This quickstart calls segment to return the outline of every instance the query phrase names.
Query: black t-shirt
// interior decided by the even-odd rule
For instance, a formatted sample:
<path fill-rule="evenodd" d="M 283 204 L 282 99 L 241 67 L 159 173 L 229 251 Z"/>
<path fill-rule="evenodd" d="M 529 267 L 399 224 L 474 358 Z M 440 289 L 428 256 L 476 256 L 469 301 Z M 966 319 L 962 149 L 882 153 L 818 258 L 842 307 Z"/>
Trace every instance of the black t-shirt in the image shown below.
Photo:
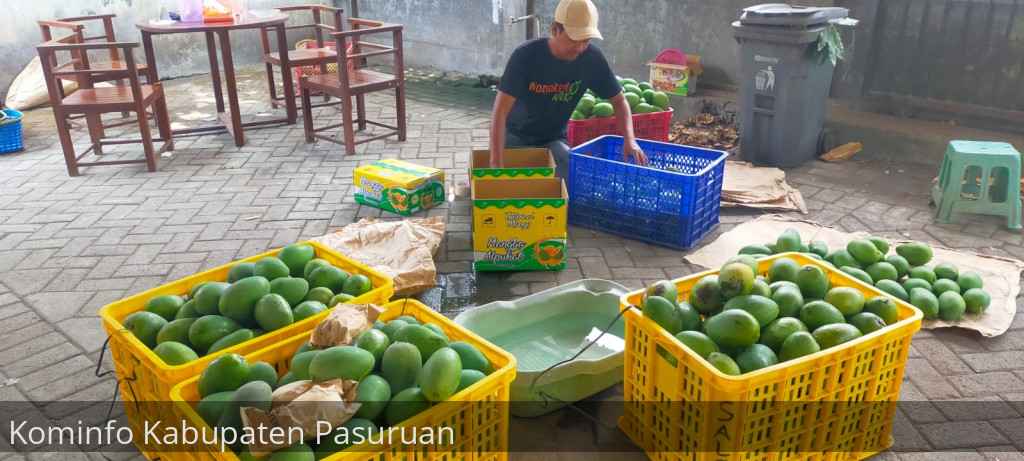
<path fill-rule="evenodd" d="M 546 37 L 529 40 L 518 46 L 511 56 L 498 86 L 499 90 L 515 97 L 515 102 L 507 118 L 506 130 L 530 145 L 542 145 L 566 136 L 568 121 L 578 102 L 589 88 L 600 98 L 609 99 L 622 91 L 613 71 L 602 53 L 594 46 L 590 46 L 573 61 L 558 60 L 551 52 Z"/>

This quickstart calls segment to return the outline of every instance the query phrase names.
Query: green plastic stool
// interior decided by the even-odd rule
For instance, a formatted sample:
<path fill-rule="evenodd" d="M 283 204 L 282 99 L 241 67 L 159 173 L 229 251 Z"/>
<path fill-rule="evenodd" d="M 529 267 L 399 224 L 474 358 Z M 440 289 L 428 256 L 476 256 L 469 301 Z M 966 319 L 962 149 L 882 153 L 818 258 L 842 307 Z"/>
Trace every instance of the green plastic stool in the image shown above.
<path fill-rule="evenodd" d="M 962 212 L 1006 216 L 1009 229 L 1021 229 L 1021 210 L 1020 189 L 1021 155 L 1010 144 L 1001 142 L 982 142 L 957 140 L 949 142 L 937 182 L 929 200 L 937 206 L 935 221 L 941 223 L 950 223 L 953 214 Z"/>

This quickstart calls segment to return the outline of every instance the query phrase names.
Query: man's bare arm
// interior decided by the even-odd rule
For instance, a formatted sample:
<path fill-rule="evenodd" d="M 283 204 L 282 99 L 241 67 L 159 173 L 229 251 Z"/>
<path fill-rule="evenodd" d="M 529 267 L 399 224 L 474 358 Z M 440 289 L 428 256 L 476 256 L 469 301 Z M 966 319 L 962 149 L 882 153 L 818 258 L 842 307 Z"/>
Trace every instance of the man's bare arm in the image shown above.
<path fill-rule="evenodd" d="M 501 91 L 498 91 L 493 107 L 489 130 L 490 152 L 490 168 L 503 168 L 504 139 L 505 135 L 507 117 L 516 99 L 508 94 Z"/>

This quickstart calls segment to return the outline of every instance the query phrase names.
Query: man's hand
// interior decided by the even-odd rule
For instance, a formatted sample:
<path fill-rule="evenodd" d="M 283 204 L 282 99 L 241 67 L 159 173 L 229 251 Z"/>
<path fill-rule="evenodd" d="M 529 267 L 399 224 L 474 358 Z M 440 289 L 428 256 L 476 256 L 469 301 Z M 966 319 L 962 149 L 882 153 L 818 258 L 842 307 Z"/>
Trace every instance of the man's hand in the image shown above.
<path fill-rule="evenodd" d="M 647 158 L 637 143 L 633 134 L 632 115 L 630 107 L 622 92 L 609 99 L 609 103 L 613 106 L 617 127 L 623 138 L 623 161 L 628 163 L 632 157 L 637 165 L 647 166 Z"/>
<path fill-rule="evenodd" d="M 490 168 L 503 168 L 503 161 L 506 124 L 507 116 L 515 102 L 515 98 L 501 91 L 498 91 L 492 111 L 491 121 L 489 126 L 490 158 Z"/>
<path fill-rule="evenodd" d="M 623 146 L 623 161 L 628 164 L 631 157 L 637 165 L 646 166 L 648 162 L 647 156 L 643 152 L 634 138 L 627 139 L 624 139 Z"/>

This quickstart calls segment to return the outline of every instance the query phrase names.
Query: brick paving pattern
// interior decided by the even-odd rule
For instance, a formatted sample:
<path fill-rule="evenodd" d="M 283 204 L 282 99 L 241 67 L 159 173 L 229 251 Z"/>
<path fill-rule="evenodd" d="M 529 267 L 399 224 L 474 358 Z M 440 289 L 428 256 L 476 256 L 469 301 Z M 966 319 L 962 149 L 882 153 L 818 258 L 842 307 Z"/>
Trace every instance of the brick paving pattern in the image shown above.
<path fill-rule="evenodd" d="M 301 124 L 246 130 L 247 145 L 236 148 L 227 134 L 177 138 L 174 154 L 160 159 L 158 173 L 148 173 L 143 165 L 84 168 L 81 177 L 68 178 L 49 109 L 28 110 L 24 123 L 26 152 L 0 156 L 0 354 L 0 400 L 108 399 L 114 385 L 111 377 L 95 378 L 92 370 L 106 335 L 97 314 L 102 305 L 197 272 L 331 231 L 364 217 L 400 218 L 352 201 L 352 168 L 382 158 L 400 158 L 445 170 L 448 182 L 467 179 L 468 151 L 485 147 L 492 91 L 474 86 L 475 79 L 441 77 L 412 72 L 409 77 L 409 134 L 406 143 L 393 138 L 358 146 L 358 155 L 345 156 L 339 147 L 328 143 L 305 144 Z M 896 449 L 877 455 L 877 459 L 1020 459 L 1024 443 L 1024 316 L 1018 316 L 1007 334 L 990 340 L 963 330 L 922 331 L 915 335 L 900 398 L 920 403 L 898 410 L 893 431 Z M 938 166 L 899 163 L 899 152 L 866 152 L 838 165 L 813 161 L 788 172 L 788 181 L 803 193 L 811 213 L 804 218 L 847 230 L 914 239 L 979 253 L 1024 258 L 1021 232 L 1007 231 L 998 218 L 960 217 L 953 225 L 934 225 L 926 196 Z M 419 297 L 450 317 L 473 305 L 517 297 L 585 277 L 608 278 L 633 289 L 659 279 L 679 277 L 701 269 L 682 260 L 686 253 L 570 226 L 567 269 L 557 272 L 474 274 L 471 269 L 471 207 L 463 198 L 415 216 L 446 216 L 449 230 L 436 255 L 440 285 Z M 207 123 L 214 109 L 208 75 L 166 81 L 173 120 L 186 124 Z M 621 438 L 566 409 L 528 424 L 513 421 L 512 436 L 529 436 L 543 426 L 553 448 L 559 436 Z M 250 68 L 240 72 L 242 111 L 258 117 L 281 116 L 263 101 L 266 91 L 262 71 Z M 393 99 L 387 94 L 368 96 L 368 117 L 394 122 Z M 749 210 L 723 210 L 720 225 L 704 242 L 760 214 Z M 527 453 L 512 456 L 521 459 L 583 459 L 594 455 Z M 341 121 L 335 107 L 314 110 L 319 123 Z M 75 459 L 105 459 L 100 452 L 61 457 Z M 645 458 L 639 453 L 616 453 L 615 458 Z M 112 459 L 131 458 L 131 453 L 104 453 Z M 976 406 L 941 401 L 980 400 Z M 80 129 L 74 135 L 81 144 L 89 137 Z M 0 453 L 0 458 L 21 458 L 18 454 Z"/>

